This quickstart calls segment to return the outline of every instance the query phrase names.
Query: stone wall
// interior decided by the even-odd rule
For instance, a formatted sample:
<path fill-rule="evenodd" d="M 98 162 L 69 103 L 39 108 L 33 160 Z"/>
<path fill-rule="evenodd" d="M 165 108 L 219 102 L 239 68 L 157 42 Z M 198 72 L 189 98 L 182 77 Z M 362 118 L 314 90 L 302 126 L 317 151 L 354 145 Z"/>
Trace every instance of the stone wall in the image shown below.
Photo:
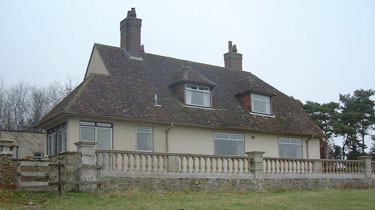
<path fill-rule="evenodd" d="M 28 157 L 33 157 L 34 153 L 41 153 L 45 154 L 47 137 L 46 138 L 46 133 L 41 132 L 37 132 L 15 131 L 8 131 L 0 130 L 0 139 L 4 139 L 15 140 L 16 144 L 19 146 L 18 150 L 18 158 L 22 159 Z M 13 152 L 13 157 L 16 158 L 16 149 L 15 149 L 11 152 Z"/>
<path fill-rule="evenodd" d="M 0 188 L 16 188 L 17 184 L 17 162 L 13 160 L 12 155 L 6 155 L 0 154 Z"/>
<path fill-rule="evenodd" d="M 331 178 L 301 179 L 266 179 L 262 180 L 248 179 L 232 179 L 210 178 L 160 178 L 146 177 L 142 178 L 126 177 L 121 178 L 104 178 L 102 181 L 102 189 L 107 190 L 145 191 L 150 190 L 157 190 L 178 191 L 182 190 L 195 191 L 220 192 L 237 192 L 260 191 L 298 190 L 326 188 L 375 188 L 375 179 L 337 179 Z"/>
<path fill-rule="evenodd" d="M 63 174 L 64 189 L 67 191 L 78 191 L 80 187 L 76 183 L 79 179 L 81 167 L 82 166 L 81 161 L 81 153 L 75 152 L 65 152 L 58 155 L 50 157 L 50 160 L 57 163 L 61 163 L 64 165 Z M 58 171 L 51 167 L 50 171 L 50 175 L 51 179 L 57 182 L 58 176 L 57 172 Z"/>

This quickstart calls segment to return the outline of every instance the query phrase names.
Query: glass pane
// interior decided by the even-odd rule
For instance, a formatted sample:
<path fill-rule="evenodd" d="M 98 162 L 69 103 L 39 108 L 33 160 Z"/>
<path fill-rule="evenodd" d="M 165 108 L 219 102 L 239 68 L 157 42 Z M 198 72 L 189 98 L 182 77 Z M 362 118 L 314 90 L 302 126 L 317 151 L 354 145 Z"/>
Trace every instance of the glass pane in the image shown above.
<path fill-rule="evenodd" d="M 254 99 L 261 99 L 260 95 L 256 94 L 251 94 L 251 98 Z"/>
<path fill-rule="evenodd" d="M 242 141 L 237 141 L 219 140 L 215 140 L 215 154 L 220 155 L 244 155 L 244 142 Z"/>
<path fill-rule="evenodd" d="M 51 134 L 51 155 L 55 155 L 56 153 L 56 133 L 52 133 L 54 134 Z"/>
<path fill-rule="evenodd" d="M 112 126 L 112 124 L 110 123 L 97 123 L 97 126 L 102 127 L 106 127 L 111 128 Z"/>
<path fill-rule="evenodd" d="M 80 140 L 95 141 L 95 128 L 93 127 L 81 127 L 80 130 L 80 135 L 81 133 Z"/>
<path fill-rule="evenodd" d="M 279 139 L 280 143 L 280 144 L 285 143 L 289 144 L 290 143 L 290 139 L 286 138 L 281 138 Z"/>
<path fill-rule="evenodd" d="M 62 152 L 65 152 L 66 150 L 66 148 L 67 144 L 66 146 L 67 142 L 67 129 L 65 128 L 63 129 L 62 138 Z"/>
<path fill-rule="evenodd" d="M 95 126 L 95 122 L 81 121 L 80 124 L 81 125 L 91 126 Z"/>
<path fill-rule="evenodd" d="M 136 128 L 136 132 L 139 133 L 151 133 L 152 131 L 152 127 L 145 127 L 137 126 Z"/>
<path fill-rule="evenodd" d="M 97 128 L 97 149 L 101 149 L 108 150 L 112 149 L 112 129 L 108 128 Z"/>
<path fill-rule="evenodd" d="M 253 100 L 253 111 L 256 112 L 262 113 L 266 113 L 266 110 L 265 103 L 257 100 Z"/>
<path fill-rule="evenodd" d="M 61 152 L 62 144 L 62 131 L 60 128 L 57 132 L 57 154 Z"/>
<path fill-rule="evenodd" d="M 243 140 L 244 139 L 244 135 L 240 134 L 230 134 L 230 139 L 237 140 Z"/>
<path fill-rule="evenodd" d="M 215 140 L 216 138 L 225 139 L 229 139 L 229 134 L 225 133 L 215 133 Z"/>
<path fill-rule="evenodd" d="M 211 107 L 210 102 L 211 102 L 210 98 L 210 94 L 208 93 L 203 93 L 203 106 L 207 107 Z"/>
<path fill-rule="evenodd" d="M 137 150 L 152 151 L 152 134 L 150 133 L 137 133 Z"/>
<path fill-rule="evenodd" d="M 198 92 L 192 91 L 191 94 L 191 104 L 198 105 L 204 105 L 203 96 L 204 94 L 200 92 Z"/>
<path fill-rule="evenodd" d="M 302 158 L 302 146 L 298 146 L 293 144 L 280 144 L 280 157 L 298 158 Z"/>
<path fill-rule="evenodd" d="M 47 144 L 47 154 L 50 155 L 51 155 L 51 141 L 52 135 L 48 135 Z"/>
<path fill-rule="evenodd" d="M 186 93 L 185 92 L 186 98 L 186 104 L 191 104 L 191 95 L 192 91 L 185 90 L 187 91 L 185 91 Z"/>

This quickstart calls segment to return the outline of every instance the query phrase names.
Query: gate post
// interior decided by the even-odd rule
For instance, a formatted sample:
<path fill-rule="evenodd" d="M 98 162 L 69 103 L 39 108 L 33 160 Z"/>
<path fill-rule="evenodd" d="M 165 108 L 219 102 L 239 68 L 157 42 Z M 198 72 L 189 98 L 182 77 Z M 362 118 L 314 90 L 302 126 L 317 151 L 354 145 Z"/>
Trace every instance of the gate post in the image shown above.
<path fill-rule="evenodd" d="M 79 178 L 79 190 L 81 191 L 85 191 L 96 190 L 97 188 L 97 181 L 98 181 L 96 169 L 96 157 L 95 152 L 96 148 L 95 147 L 97 143 L 98 142 L 88 141 L 80 141 L 75 143 L 77 147 L 77 152 L 81 153 L 81 164 Z"/>

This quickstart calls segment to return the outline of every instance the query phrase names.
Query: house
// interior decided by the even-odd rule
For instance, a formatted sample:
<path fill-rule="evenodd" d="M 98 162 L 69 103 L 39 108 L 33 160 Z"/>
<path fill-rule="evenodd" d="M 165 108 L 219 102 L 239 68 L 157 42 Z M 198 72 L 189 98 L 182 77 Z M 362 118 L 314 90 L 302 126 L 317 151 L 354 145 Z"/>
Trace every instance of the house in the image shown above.
<path fill-rule="evenodd" d="M 82 140 L 97 142 L 96 149 L 159 152 L 228 155 L 244 155 L 248 151 L 265 151 L 264 157 L 316 158 L 320 158 L 319 140 L 323 135 L 320 129 L 304 111 L 298 102 L 279 91 L 253 74 L 242 69 L 242 55 L 237 51 L 237 47 L 229 41 L 228 52 L 224 54 L 225 67 L 211 65 L 146 53 L 141 45 L 141 26 L 142 20 L 137 17 L 133 7 L 125 19 L 120 23 L 121 39 L 121 47 L 94 44 L 84 80 L 80 85 L 41 120 L 37 127 L 47 129 L 47 154 L 52 155 L 67 151 L 76 151 L 75 143 Z"/>

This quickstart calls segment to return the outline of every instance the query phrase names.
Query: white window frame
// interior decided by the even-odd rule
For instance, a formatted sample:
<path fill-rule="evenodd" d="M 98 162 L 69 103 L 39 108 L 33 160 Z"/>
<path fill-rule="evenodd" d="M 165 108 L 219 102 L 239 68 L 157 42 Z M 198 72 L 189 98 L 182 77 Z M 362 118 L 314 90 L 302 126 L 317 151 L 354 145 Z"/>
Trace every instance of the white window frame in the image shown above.
<path fill-rule="evenodd" d="M 279 152 L 279 157 L 282 157 L 281 154 L 281 149 L 280 145 L 282 144 L 287 145 L 296 145 L 301 146 L 301 157 L 283 157 L 284 158 L 303 158 L 304 156 L 304 149 L 303 140 L 301 138 L 285 137 L 280 137 L 278 138 Z M 300 144 L 294 143 L 281 143 L 282 138 L 283 139 L 295 140 L 299 140 L 300 142 Z"/>
<path fill-rule="evenodd" d="M 272 109 L 271 102 L 272 104 L 271 97 L 269 96 L 260 94 L 252 93 L 250 95 L 251 108 L 251 112 L 265 115 L 271 115 L 272 111 Z M 254 101 L 260 101 L 265 103 L 269 105 L 269 113 L 263 112 L 255 111 L 254 106 Z M 255 99 L 254 95 L 255 96 L 257 96 L 266 97 L 270 99 L 266 101 L 261 99 Z"/>
<path fill-rule="evenodd" d="M 95 130 L 95 141 L 93 142 L 97 142 L 97 135 L 98 137 L 97 133 L 98 129 L 97 128 L 105 129 L 109 129 L 111 131 L 110 134 L 111 141 L 110 142 L 111 145 L 110 146 L 111 150 L 113 150 L 113 125 L 114 124 L 105 122 L 105 124 L 111 124 L 111 127 L 98 126 L 96 125 L 102 123 L 100 122 L 91 122 L 94 123 L 96 124 L 92 126 L 88 125 L 80 125 L 80 141 L 82 141 L 82 138 L 81 133 L 82 135 L 81 129 L 82 127 L 87 128 L 94 128 Z M 97 143 L 95 146 L 95 149 L 97 149 Z M 91 121 L 80 121 L 83 122 L 89 122 Z M 86 141 L 88 140 L 83 140 Z"/>
<path fill-rule="evenodd" d="M 154 143 L 153 128 L 152 126 L 136 126 L 136 151 L 149 152 L 153 152 L 154 150 Z M 149 134 L 151 134 L 151 142 L 152 146 L 150 147 L 153 149 L 149 150 L 139 150 L 138 147 L 138 133 Z M 151 128 L 151 132 L 138 132 L 138 128 Z"/>
<path fill-rule="evenodd" d="M 221 154 L 217 154 L 216 151 L 216 140 L 221 140 L 232 141 L 236 141 L 243 142 L 243 155 L 232 155 L 235 156 L 241 156 L 245 155 L 245 135 L 242 133 L 232 133 L 218 132 L 214 132 L 214 137 L 213 135 L 214 143 L 214 154 L 217 155 L 223 155 Z M 232 139 L 231 140 L 230 135 L 234 135 L 232 134 L 238 135 L 242 135 L 243 137 L 243 139 L 241 140 L 236 139 Z M 216 138 L 216 134 L 228 134 L 229 139 L 225 138 Z"/>
<path fill-rule="evenodd" d="M 208 108 L 212 107 L 212 100 L 210 88 L 206 86 L 197 85 L 189 84 L 185 84 L 184 88 L 185 100 L 185 104 L 191 106 L 203 107 Z M 189 91 L 194 92 L 207 93 L 208 93 L 209 97 L 209 106 L 201 105 L 199 104 L 187 103 L 187 96 L 186 92 Z M 197 89 L 193 89 L 189 87 L 193 86 L 197 87 Z M 190 100 L 191 102 L 191 99 Z"/>

